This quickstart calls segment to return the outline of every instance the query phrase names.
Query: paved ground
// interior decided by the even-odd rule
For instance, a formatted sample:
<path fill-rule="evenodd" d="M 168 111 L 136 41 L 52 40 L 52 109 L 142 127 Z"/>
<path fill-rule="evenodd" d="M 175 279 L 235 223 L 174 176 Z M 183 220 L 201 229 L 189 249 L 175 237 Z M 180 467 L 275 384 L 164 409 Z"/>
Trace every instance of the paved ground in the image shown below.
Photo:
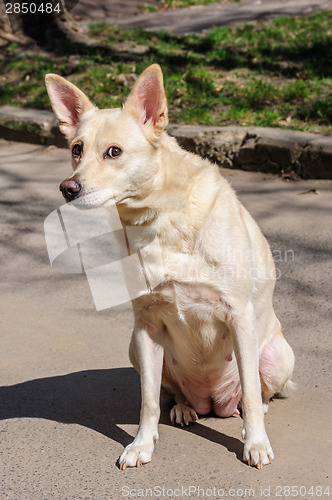
<path fill-rule="evenodd" d="M 215 26 L 221 26 L 240 23 L 248 23 L 259 20 L 285 16 L 290 16 L 307 14 L 332 8 L 332 2 L 324 0 L 266 0 L 257 2 L 254 0 L 244 0 L 240 3 L 211 4 L 182 9 L 180 13 L 176 10 L 139 16 L 117 20 L 118 25 L 130 28 L 138 28 L 150 31 L 155 31 L 164 30 L 178 34 L 183 34 L 195 32 L 200 32 L 211 28 Z M 106 21 L 112 22 L 112 18 Z"/>
<path fill-rule="evenodd" d="M 276 457 L 273 465 L 259 471 L 242 464 L 241 418 L 202 418 L 188 430 L 169 426 L 168 405 L 164 403 L 159 442 L 152 463 L 137 469 L 121 471 L 114 465 L 123 447 L 130 442 L 137 428 L 139 413 L 139 379 L 129 363 L 127 352 L 133 320 L 130 304 L 100 312 L 95 311 L 86 280 L 83 275 L 63 275 L 54 272 L 49 265 L 43 233 L 43 221 L 49 213 L 62 204 L 57 184 L 70 172 L 68 151 L 20 143 L 11 143 L 1 140 L 0 144 L 1 228 L 1 253 L 0 422 L 0 498 L 15 500 L 117 499 L 143 497 L 138 488 L 166 488 L 147 498 L 187 498 L 191 487 L 204 489 L 209 498 L 249 498 L 249 487 L 255 494 L 251 498 L 327 498 L 317 486 L 332 487 L 329 443 L 331 402 L 328 389 L 331 372 L 330 346 L 331 240 L 329 212 L 332 208 L 331 181 L 305 181 L 289 183 L 272 176 L 235 171 L 231 175 L 225 171 L 240 197 L 262 227 L 275 253 L 283 262 L 276 262 L 282 276 L 277 285 L 275 305 L 287 338 L 295 350 L 297 360 L 295 378 L 299 389 L 290 399 L 272 401 L 266 420 L 266 426 Z M 318 189 L 320 194 L 298 194 L 311 189 Z M 298 495 L 286 487 L 302 487 Z M 214 488 L 221 490 L 213 496 Z"/>
<path fill-rule="evenodd" d="M 300 15 L 332 9 L 332 0 L 241 0 L 241 2 L 226 1 L 222 3 L 210 4 L 203 6 L 193 6 L 179 10 L 166 10 L 153 13 L 142 13 L 142 7 L 148 3 L 156 6 L 157 0 L 133 0 L 125 0 L 121 2 L 117 0 L 79 0 L 73 11 L 84 19 L 104 20 L 109 23 L 116 23 L 123 27 L 137 28 L 154 31 L 164 30 L 179 34 L 202 31 L 215 26 L 220 26 L 238 23 L 247 23 L 262 19 L 269 19 L 275 17 Z"/>
<path fill-rule="evenodd" d="M 102 19 L 106 17 L 112 17 L 116 19 L 133 16 L 144 12 L 144 6 L 148 4 L 157 6 L 159 2 L 156 0 L 103 0 L 80 0 L 76 2 L 76 6 L 72 9 L 74 13 L 80 16 L 84 19 L 88 18 L 91 19 Z"/>

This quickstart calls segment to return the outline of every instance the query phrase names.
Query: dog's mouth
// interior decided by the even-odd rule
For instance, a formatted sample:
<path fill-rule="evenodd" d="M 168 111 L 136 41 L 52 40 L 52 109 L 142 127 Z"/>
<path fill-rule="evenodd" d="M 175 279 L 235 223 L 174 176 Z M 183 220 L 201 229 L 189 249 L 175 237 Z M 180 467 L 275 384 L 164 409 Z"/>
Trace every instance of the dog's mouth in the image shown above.
<path fill-rule="evenodd" d="M 77 208 L 82 209 L 89 209 L 101 207 L 105 207 L 110 206 L 115 204 L 115 200 L 114 193 L 109 190 L 98 191 L 94 191 L 90 190 L 92 191 L 81 192 L 74 200 L 70 200 L 66 199 L 67 203 L 71 203 L 73 205 Z"/>

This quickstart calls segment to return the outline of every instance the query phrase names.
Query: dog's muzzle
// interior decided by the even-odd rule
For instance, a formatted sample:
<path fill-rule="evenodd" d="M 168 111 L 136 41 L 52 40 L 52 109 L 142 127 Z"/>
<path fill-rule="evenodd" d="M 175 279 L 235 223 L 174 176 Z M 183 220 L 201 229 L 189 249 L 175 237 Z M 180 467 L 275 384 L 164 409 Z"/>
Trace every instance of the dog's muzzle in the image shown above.
<path fill-rule="evenodd" d="M 69 179 L 65 180 L 60 184 L 59 188 L 62 194 L 66 200 L 71 201 L 77 198 L 82 190 L 82 186 L 80 182 L 74 179 Z"/>

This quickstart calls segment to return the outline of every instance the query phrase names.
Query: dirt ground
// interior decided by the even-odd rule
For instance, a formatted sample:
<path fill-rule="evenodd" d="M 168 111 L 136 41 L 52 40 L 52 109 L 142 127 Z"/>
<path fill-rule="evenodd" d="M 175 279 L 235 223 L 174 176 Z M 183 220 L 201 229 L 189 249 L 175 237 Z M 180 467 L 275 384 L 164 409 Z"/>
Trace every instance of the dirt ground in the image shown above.
<path fill-rule="evenodd" d="M 120 471 L 116 465 L 117 458 L 136 433 L 140 407 L 139 378 L 128 360 L 128 347 L 133 321 L 130 303 L 97 313 L 84 275 L 60 274 L 51 269 L 47 255 L 43 226 L 45 218 L 63 203 L 57 184 L 70 172 L 69 151 L 0 140 L 1 231 L 1 257 L 0 416 L 0 498 L 14 500 L 39 500 L 149 498 L 280 498 L 327 499 L 331 481 L 330 416 L 332 408 L 330 392 L 331 362 L 330 351 L 331 237 L 329 212 L 332 208 L 331 181 L 304 181 L 288 183 L 274 176 L 236 171 L 224 173 L 236 189 L 241 200 L 260 224 L 277 258 L 276 264 L 281 274 L 276 286 L 275 307 L 286 337 L 295 351 L 296 367 L 294 379 L 299 387 L 289 399 L 273 401 L 265 420 L 268 434 L 275 453 L 275 462 L 259 471 L 242 463 L 241 418 L 202 418 L 188 429 L 173 427 L 169 421 L 169 404 L 163 402 L 159 441 L 152 462 L 139 468 Z M 320 194 L 298 194 L 316 188 Z"/>

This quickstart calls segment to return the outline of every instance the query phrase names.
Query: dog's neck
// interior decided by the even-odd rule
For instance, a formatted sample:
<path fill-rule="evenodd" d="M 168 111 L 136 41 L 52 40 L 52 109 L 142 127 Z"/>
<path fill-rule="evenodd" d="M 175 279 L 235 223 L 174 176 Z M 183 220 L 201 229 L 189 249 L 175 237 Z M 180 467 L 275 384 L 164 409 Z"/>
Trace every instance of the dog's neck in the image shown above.
<path fill-rule="evenodd" d="M 208 161 L 185 151 L 164 131 L 160 140 L 158 166 L 158 170 L 154 178 L 142 197 L 133 197 L 118 205 L 119 216 L 125 225 L 150 225 L 159 233 L 163 231 L 166 225 L 171 227 L 175 238 L 181 237 L 181 229 L 198 233 L 211 210 L 221 186 L 221 177 L 217 167 Z M 193 204 L 195 208 L 196 217 L 193 221 L 192 212 Z M 185 227 L 177 227 L 179 218 Z"/>

